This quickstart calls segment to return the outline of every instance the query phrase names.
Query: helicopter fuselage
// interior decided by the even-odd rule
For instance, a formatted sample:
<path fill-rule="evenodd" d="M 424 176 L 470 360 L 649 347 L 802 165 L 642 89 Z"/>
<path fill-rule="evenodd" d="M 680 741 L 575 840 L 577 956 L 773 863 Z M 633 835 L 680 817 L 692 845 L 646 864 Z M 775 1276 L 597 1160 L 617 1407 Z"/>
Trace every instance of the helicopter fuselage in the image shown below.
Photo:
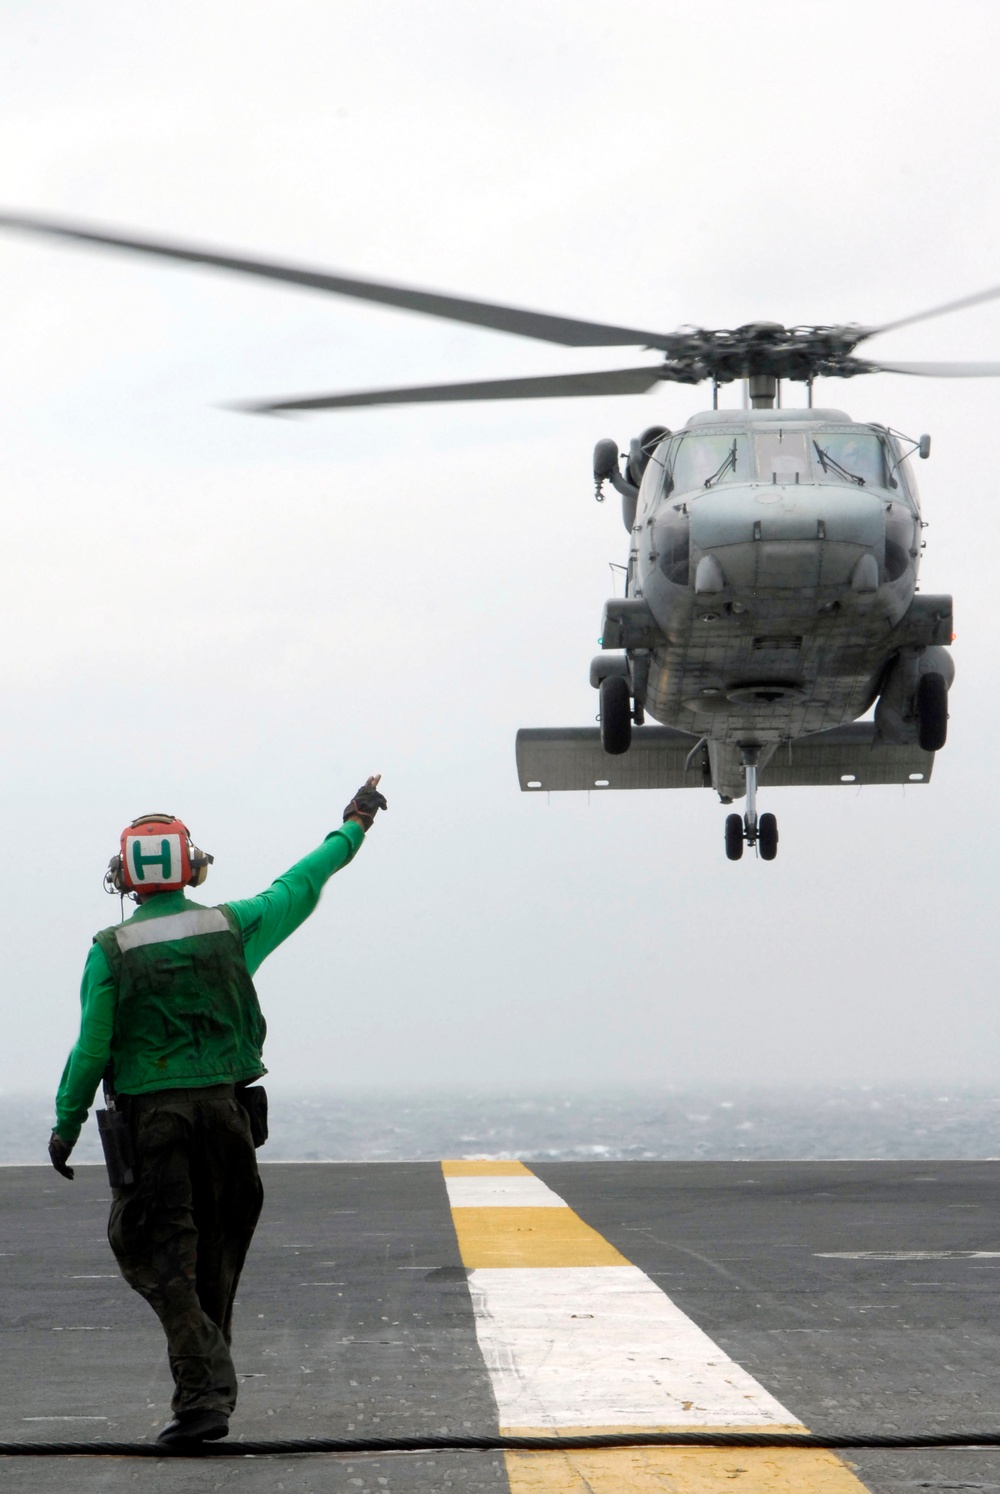
<path fill-rule="evenodd" d="M 706 411 L 660 442 L 648 460 L 637 496 L 623 505 L 631 533 L 625 608 L 608 605 L 603 646 L 623 645 L 637 713 L 705 739 L 713 785 L 725 799 L 744 794 L 744 748 L 759 747 L 762 766 L 780 744 L 853 721 L 866 713 L 896 671 L 899 710 L 886 712 L 885 729 L 901 738 L 914 731 L 906 710 L 928 650 L 926 627 L 907 626 L 917 590 L 922 524 L 916 490 L 897 439 L 885 427 L 856 423 L 837 409 Z M 950 681 L 954 670 L 945 649 L 934 646 L 930 663 Z"/>

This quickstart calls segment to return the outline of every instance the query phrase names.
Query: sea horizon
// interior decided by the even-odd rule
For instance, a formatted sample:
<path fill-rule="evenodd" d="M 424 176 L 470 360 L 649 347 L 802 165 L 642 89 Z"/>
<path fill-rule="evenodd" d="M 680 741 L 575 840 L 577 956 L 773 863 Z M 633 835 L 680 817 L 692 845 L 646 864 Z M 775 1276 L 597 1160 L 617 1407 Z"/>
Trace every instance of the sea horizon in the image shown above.
<path fill-rule="evenodd" d="M 261 1161 L 431 1161 L 446 1157 L 520 1158 L 531 1160 L 978 1160 L 1000 1158 L 1000 1088 L 937 1085 L 744 1086 L 710 1085 L 543 1089 L 538 1087 L 387 1089 L 367 1088 L 295 1092 L 270 1082 L 270 1137 L 260 1154 Z M 44 1160 L 54 1114 L 51 1095 L 0 1091 L 0 1163 L 16 1166 Z M 81 1164 L 103 1159 L 92 1112 L 73 1154 Z"/>

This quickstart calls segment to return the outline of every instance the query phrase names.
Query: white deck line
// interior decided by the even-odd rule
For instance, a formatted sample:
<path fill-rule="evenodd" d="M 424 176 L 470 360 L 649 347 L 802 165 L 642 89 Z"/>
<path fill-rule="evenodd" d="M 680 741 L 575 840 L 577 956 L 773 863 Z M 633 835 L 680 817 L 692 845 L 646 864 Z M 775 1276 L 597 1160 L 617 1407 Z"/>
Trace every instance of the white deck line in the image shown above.
<path fill-rule="evenodd" d="M 708 1337 L 638 1267 L 574 1267 L 475 1269 L 469 1276 L 478 1338 L 498 1405 L 501 1427 L 687 1426 L 760 1427 L 796 1425 L 799 1421 Z"/>
<path fill-rule="evenodd" d="M 489 1207 L 550 1207 L 567 1208 L 565 1201 L 534 1175 L 515 1176 L 489 1175 L 472 1176 L 451 1176 L 444 1178 L 451 1208 L 462 1207 L 476 1208 Z"/>

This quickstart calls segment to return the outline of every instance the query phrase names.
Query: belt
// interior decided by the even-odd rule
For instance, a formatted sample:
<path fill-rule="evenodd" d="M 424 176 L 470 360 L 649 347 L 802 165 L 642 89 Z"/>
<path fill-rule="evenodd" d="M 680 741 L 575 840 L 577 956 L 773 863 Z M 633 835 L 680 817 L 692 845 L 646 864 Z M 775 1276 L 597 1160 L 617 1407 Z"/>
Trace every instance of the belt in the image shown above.
<path fill-rule="evenodd" d="M 191 1101 L 196 1100 L 215 1100 L 235 1097 L 235 1085 L 231 1083 L 195 1087 L 173 1088 L 120 1097 L 127 1100 L 130 1106 L 141 1108 L 151 1104 L 160 1104 L 173 1100 Z"/>

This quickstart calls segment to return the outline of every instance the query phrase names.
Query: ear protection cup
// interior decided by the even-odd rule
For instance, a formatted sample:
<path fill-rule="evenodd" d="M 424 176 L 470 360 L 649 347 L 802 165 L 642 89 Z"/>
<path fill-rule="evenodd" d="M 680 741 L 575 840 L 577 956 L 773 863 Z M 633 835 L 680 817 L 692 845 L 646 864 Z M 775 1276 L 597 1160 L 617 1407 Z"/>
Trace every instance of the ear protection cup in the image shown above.
<path fill-rule="evenodd" d="M 189 885 L 198 887 L 206 880 L 209 866 L 214 863 L 214 857 L 210 854 L 202 851 L 189 841 L 189 858 L 192 874 Z"/>

